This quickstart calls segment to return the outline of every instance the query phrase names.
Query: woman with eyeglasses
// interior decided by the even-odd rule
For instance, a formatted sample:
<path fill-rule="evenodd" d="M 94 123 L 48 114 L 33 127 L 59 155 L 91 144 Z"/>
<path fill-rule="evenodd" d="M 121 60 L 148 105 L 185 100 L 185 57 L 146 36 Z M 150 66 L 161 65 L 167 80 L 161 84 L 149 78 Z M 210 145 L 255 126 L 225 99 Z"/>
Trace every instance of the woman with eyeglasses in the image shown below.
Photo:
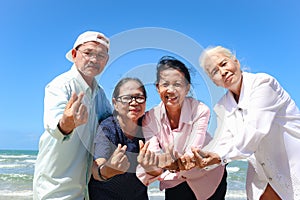
<path fill-rule="evenodd" d="M 124 78 L 118 82 L 114 90 L 112 101 L 114 108 L 113 116 L 111 116 L 101 122 L 94 142 L 95 146 L 94 165 L 92 170 L 93 176 L 89 184 L 89 194 L 91 200 L 108 199 L 128 199 L 139 200 L 148 199 L 147 191 L 147 187 L 142 184 L 136 176 L 137 157 L 139 153 L 141 143 L 141 149 L 147 148 L 148 143 L 143 146 L 143 138 L 141 126 L 141 119 L 144 114 L 146 105 L 146 91 L 144 86 L 140 80 L 136 78 Z M 152 157 L 147 158 L 147 162 L 153 160 L 153 164 L 157 164 L 157 159 L 152 153 Z M 151 151 L 147 154 L 151 156 Z"/>
<path fill-rule="evenodd" d="M 191 80 L 189 71 L 185 64 L 173 57 L 167 56 L 161 58 L 157 66 L 157 75 L 156 87 L 161 99 L 161 103 L 147 112 L 143 121 L 143 131 L 146 141 L 150 142 L 148 150 L 159 154 L 159 164 L 156 173 L 148 171 L 142 167 L 138 166 L 139 170 L 137 174 L 140 180 L 147 185 L 156 180 L 160 180 L 160 190 L 165 189 L 165 199 L 175 200 L 180 199 L 194 200 L 195 199 L 225 199 L 227 185 L 226 180 L 227 174 L 224 166 L 220 166 L 210 171 L 203 170 L 195 167 L 195 163 L 191 149 L 193 147 L 203 148 L 206 139 L 207 128 L 210 115 L 210 110 L 205 104 L 191 97 L 187 97 L 191 84 Z"/>

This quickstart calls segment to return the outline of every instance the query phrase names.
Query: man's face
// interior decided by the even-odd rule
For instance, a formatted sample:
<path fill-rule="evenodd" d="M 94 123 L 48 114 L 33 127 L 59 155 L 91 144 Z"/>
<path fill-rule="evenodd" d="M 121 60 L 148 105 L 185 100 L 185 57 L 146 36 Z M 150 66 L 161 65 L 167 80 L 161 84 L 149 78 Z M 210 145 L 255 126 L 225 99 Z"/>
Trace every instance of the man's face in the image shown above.
<path fill-rule="evenodd" d="M 101 44 L 100 44 L 96 42 L 88 42 L 81 45 L 77 48 L 77 50 L 73 49 L 72 54 L 73 59 L 76 66 L 78 70 L 86 80 L 86 78 L 90 79 L 93 78 L 98 75 L 102 72 L 108 60 L 109 56 L 107 52 L 107 48 Z"/>

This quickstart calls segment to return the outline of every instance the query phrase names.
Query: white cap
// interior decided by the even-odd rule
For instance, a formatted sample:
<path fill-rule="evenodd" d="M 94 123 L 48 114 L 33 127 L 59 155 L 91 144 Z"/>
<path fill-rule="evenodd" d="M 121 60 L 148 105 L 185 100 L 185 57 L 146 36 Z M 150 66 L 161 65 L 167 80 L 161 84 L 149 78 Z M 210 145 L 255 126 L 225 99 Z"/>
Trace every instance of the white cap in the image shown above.
<path fill-rule="evenodd" d="M 72 49 L 73 49 L 77 48 L 78 46 L 83 44 L 87 42 L 94 41 L 99 43 L 103 45 L 109 49 L 109 40 L 103 33 L 92 31 L 87 31 L 78 36 L 78 37 L 73 46 L 73 48 L 67 52 L 66 57 L 69 61 L 73 62 L 72 53 Z"/>

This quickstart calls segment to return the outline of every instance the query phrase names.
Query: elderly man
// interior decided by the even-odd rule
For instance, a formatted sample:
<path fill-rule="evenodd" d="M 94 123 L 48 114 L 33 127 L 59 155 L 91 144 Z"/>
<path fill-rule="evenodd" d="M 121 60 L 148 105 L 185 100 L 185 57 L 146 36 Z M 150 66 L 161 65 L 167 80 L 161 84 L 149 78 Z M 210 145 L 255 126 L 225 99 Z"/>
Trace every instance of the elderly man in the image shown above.
<path fill-rule="evenodd" d="M 66 54 L 66 58 L 71 61 L 73 65 L 70 70 L 54 78 L 45 88 L 44 111 L 44 124 L 45 130 L 40 139 L 39 146 L 39 152 L 36 163 L 33 184 L 33 199 L 74 199 L 79 200 L 88 199 L 88 195 L 87 184 L 91 174 L 93 141 L 99 121 L 103 119 L 111 113 L 111 106 L 103 90 L 97 83 L 95 76 L 99 75 L 103 70 L 108 61 L 109 39 L 102 33 L 92 31 L 88 31 L 81 34 L 76 40 L 72 49 Z"/>

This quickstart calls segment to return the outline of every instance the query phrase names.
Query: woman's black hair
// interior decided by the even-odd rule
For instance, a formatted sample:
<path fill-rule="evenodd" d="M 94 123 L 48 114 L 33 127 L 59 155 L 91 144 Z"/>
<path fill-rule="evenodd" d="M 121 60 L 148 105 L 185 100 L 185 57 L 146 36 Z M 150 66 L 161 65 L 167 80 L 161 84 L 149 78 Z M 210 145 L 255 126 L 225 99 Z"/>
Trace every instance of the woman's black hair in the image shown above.
<path fill-rule="evenodd" d="M 160 79 L 160 72 L 170 68 L 173 69 L 177 70 L 183 73 L 186 80 L 188 84 L 191 84 L 191 79 L 190 74 L 188 68 L 185 66 L 186 65 L 174 57 L 170 56 L 163 56 L 159 61 L 157 65 L 156 82 L 157 83 L 159 83 Z"/>
<path fill-rule="evenodd" d="M 126 78 L 121 79 L 116 85 L 113 92 L 113 98 L 117 98 L 119 96 L 120 92 L 120 87 L 126 83 L 130 81 L 134 81 L 138 83 L 141 86 L 138 88 L 141 88 L 143 93 L 146 99 L 147 97 L 146 90 L 144 86 L 144 85 L 140 79 L 136 78 L 128 77 L 124 77 Z"/>

